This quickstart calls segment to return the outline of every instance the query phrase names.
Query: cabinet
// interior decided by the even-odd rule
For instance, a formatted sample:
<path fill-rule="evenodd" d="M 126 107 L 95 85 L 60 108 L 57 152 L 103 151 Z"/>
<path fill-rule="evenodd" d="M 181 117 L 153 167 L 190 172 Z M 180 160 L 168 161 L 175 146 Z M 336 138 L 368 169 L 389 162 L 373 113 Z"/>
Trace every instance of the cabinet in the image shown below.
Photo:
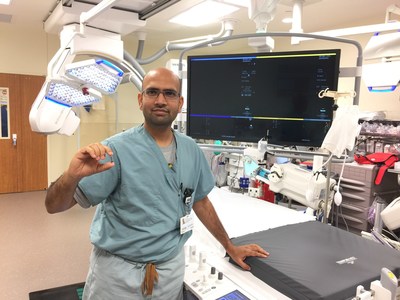
<path fill-rule="evenodd" d="M 336 220 L 336 213 L 338 213 L 338 226 L 346 230 L 346 222 L 349 230 L 354 233 L 359 234 L 363 231 L 370 231 L 372 227 L 367 220 L 368 216 L 368 211 L 376 196 L 380 197 L 388 203 L 400 194 L 400 190 L 397 181 L 397 174 L 386 172 L 380 184 L 376 185 L 374 181 L 379 167 L 375 165 L 360 165 L 355 162 L 346 163 L 340 185 L 343 198 L 341 206 L 337 209 L 336 205 L 333 208 L 333 215 Z M 332 163 L 332 172 L 339 174 L 341 173 L 342 163 Z"/>

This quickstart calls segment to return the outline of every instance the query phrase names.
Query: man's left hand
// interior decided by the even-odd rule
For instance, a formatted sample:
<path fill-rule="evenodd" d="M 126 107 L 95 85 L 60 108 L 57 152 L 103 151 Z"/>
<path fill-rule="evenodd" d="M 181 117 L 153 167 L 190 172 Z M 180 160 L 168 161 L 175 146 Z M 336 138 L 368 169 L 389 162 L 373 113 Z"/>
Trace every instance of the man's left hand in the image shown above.
<path fill-rule="evenodd" d="M 247 257 L 252 256 L 266 258 L 269 256 L 269 253 L 259 246 L 260 245 L 255 244 L 250 244 L 246 245 L 236 246 L 232 245 L 228 250 L 227 248 L 227 252 L 232 259 L 241 267 L 245 270 L 249 270 L 251 269 L 249 265 L 244 262 L 244 261 Z"/>

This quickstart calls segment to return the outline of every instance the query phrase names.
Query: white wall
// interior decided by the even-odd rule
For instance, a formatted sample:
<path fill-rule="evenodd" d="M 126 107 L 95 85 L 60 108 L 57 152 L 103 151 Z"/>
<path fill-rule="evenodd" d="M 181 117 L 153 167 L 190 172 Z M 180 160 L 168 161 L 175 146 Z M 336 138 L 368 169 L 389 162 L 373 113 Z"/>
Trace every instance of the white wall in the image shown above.
<path fill-rule="evenodd" d="M 73 136 L 69 137 L 57 135 L 48 136 L 48 150 L 49 182 L 55 180 L 69 164 L 69 160 L 79 147 L 94 142 L 99 141 L 113 134 L 143 122 L 143 118 L 137 103 L 137 90 L 132 84 L 125 84 L 118 89 L 118 93 L 113 96 L 116 100 L 106 97 L 104 101 L 105 110 L 93 110 L 87 112 L 83 109 L 78 110 L 81 120 L 80 130 Z M 59 47 L 59 41 L 58 36 L 48 35 L 42 30 L 33 31 L 15 28 L 7 24 L 0 24 L 0 35 L 2 39 L 0 50 L 0 73 L 9 73 L 39 75 L 47 75 L 47 64 Z M 363 111 L 385 111 L 388 119 L 400 120 L 399 89 L 389 94 L 370 94 L 362 83 L 359 106 Z M 351 67 L 355 66 L 357 53 L 353 46 L 321 41 L 308 41 L 295 46 L 291 46 L 288 39 L 276 38 L 276 51 L 324 48 L 335 48 L 340 47 L 342 51 L 341 66 Z M 232 41 L 218 47 L 199 49 L 186 54 L 192 55 L 200 53 L 209 53 L 246 52 L 254 50 L 247 46 L 247 41 Z M 179 52 L 175 51 L 164 56 L 151 64 L 142 67 L 147 71 L 158 66 L 164 66 L 169 58 L 179 58 Z M 155 45 L 146 44 L 142 57 L 146 58 L 151 56 L 163 46 L 163 41 L 158 41 Z M 339 91 L 345 91 L 352 90 L 354 85 L 354 79 L 339 79 Z M 125 48 L 135 57 L 137 44 L 133 37 L 125 38 Z M 369 35 L 356 37 L 363 47 L 367 42 Z"/>

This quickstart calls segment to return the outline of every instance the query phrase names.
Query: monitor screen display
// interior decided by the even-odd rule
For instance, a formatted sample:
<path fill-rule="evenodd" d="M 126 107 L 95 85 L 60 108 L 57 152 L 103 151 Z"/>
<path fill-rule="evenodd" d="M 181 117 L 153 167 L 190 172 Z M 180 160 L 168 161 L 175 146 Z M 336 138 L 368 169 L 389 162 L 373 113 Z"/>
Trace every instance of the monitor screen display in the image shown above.
<path fill-rule="evenodd" d="M 334 102 L 332 98 L 319 98 L 318 94 L 322 89 L 337 90 L 339 71 L 340 49 L 306 51 L 216 55 L 188 56 L 187 134 L 195 139 L 204 139 L 249 142 L 257 142 L 263 138 L 268 139 L 268 143 L 287 146 L 298 145 L 320 147 L 332 121 Z"/>

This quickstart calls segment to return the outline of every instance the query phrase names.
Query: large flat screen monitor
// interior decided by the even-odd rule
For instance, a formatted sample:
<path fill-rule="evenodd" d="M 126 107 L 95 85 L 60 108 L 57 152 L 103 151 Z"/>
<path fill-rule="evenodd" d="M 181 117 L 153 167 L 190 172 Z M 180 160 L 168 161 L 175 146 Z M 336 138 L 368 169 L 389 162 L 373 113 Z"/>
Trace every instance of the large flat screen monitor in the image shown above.
<path fill-rule="evenodd" d="M 218 55 L 188 56 L 187 134 L 195 139 L 221 140 L 247 142 L 256 142 L 265 137 L 270 144 L 289 146 L 307 146 L 320 147 L 332 121 L 334 102 L 332 98 L 319 98 L 318 94 L 322 89 L 337 90 L 339 71 L 340 49 L 321 50 L 271 53 L 253 53 Z"/>

